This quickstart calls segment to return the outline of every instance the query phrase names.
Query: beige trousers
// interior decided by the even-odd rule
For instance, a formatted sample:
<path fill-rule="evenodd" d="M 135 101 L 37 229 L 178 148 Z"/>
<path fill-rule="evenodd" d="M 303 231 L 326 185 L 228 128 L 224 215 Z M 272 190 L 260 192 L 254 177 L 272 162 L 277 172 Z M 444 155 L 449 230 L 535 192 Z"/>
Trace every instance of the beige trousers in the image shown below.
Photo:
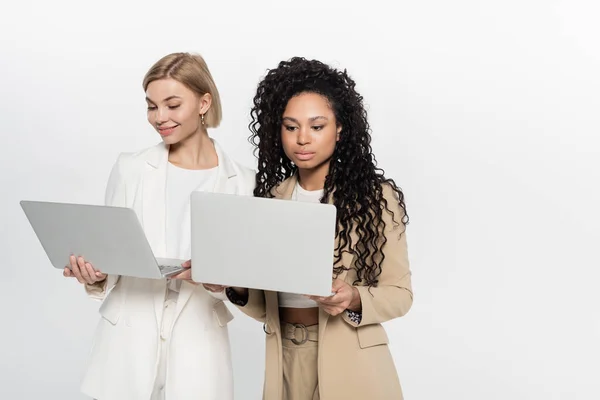
<path fill-rule="evenodd" d="M 282 338 L 283 374 L 283 400 L 319 400 L 317 360 L 318 354 L 318 325 L 314 325 L 306 327 L 302 325 L 298 325 L 283 323 L 281 325 Z"/>

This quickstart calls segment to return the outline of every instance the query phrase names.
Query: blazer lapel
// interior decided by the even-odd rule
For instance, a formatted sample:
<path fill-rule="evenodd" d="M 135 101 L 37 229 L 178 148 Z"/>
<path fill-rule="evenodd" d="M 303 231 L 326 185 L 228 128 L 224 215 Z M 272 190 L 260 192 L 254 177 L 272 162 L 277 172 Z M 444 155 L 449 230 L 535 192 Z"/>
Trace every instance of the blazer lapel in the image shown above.
<path fill-rule="evenodd" d="M 218 157 L 218 171 L 217 176 L 215 180 L 213 188 L 213 192 L 220 193 L 228 193 L 228 186 L 229 180 L 237 175 L 236 171 L 231 161 L 222 150 L 218 144 L 214 139 L 211 139 Z"/>
<path fill-rule="evenodd" d="M 146 158 L 146 162 L 142 185 L 142 224 L 148 240 L 155 256 L 163 259 L 166 255 L 166 185 L 168 154 L 168 146 L 161 143 L 150 150 Z M 158 324 L 161 319 L 165 293 L 158 288 L 165 288 L 163 281 L 157 281 L 154 299 L 154 307 Z"/>
<path fill-rule="evenodd" d="M 265 295 L 266 305 L 268 309 L 272 310 L 272 312 L 266 312 L 270 317 L 270 321 L 273 325 L 273 327 L 277 332 L 280 322 L 279 317 L 278 292 L 274 291 L 265 291 Z M 275 198 L 285 200 L 290 200 L 297 182 L 297 175 L 293 175 L 271 190 L 271 192 Z"/>
<path fill-rule="evenodd" d="M 166 253 L 166 225 L 165 220 L 166 214 L 165 210 L 166 196 L 166 185 L 168 154 L 168 147 L 161 144 L 152 149 L 149 153 L 146 159 L 146 164 L 143 178 L 142 215 L 142 224 L 151 247 L 156 258 L 164 258 Z"/>
<path fill-rule="evenodd" d="M 354 253 L 350 251 L 342 251 L 341 257 L 339 261 L 332 266 L 335 267 L 341 267 L 350 268 L 354 259 Z M 326 326 L 330 315 L 326 313 L 323 309 L 319 309 L 319 341 L 322 342 Z M 356 245 L 358 238 L 354 229 L 352 229 L 349 234 L 353 247 Z M 348 270 L 344 269 L 336 278 L 345 281 L 348 274 Z M 329 204 L 333 204 L 333 192 L 328 201 Z M 339 245 L 339 241 L 336 237 L 335 244 L 335 249 Z M 351 285 L 352 285 L 352 282 L 346 282 Z"/>
<path fill-rule="evenodd" d="M 275 198 L 279 199 L 288 200 L 292 198 L 292 195 L 298 179 L 296 174 L 293 175 L 271 190 L 271 192 Z"/>

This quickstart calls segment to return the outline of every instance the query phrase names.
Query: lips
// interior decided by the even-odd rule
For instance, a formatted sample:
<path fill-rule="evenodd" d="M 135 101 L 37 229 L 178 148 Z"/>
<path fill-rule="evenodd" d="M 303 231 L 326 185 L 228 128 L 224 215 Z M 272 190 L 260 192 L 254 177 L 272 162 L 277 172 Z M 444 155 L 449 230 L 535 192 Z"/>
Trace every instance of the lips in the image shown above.
<path fill-rule="evenodd" d="M 306 161 L 309 160 L 314 157 L 315 153 L 313 152 L 296 152 L 295 154 L 296 158 L 302 161 Z"/>
<path fill-rule="evenodd" d="M 166 127 L 159 127 L 158 130 L 159 134 L 164 137 L 167 136 L 168 136 L 173 133 L 178 126 L 179 125 L 174 125 L 176 126 Z"/>

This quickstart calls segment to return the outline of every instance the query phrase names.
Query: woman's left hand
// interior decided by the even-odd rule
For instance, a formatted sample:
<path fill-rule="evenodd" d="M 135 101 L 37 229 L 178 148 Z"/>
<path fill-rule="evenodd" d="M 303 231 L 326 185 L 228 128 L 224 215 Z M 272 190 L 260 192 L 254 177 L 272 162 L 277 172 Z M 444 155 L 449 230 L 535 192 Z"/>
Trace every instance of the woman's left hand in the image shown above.
<path fill-rule="evenodd" d="M 335 316 L 342 313 L 347 309 L 351 309 L 354 311 L 360 311 L 360 296 L 357 288 L 348 284 L 344 281 L 339 279 L 334 279 L 332 287 L 332 291 L 334 294 L 328 297 L 312 296 L 308 296 L 313 300 L 326 312 L 332 316 Z"/>
<path fill-rule="evenodd" d="M 196 284 L 197 286 L 198 283 L 192 280 L 191 269 L 191 260 L 189 260 L 185 262 L 181 265 L 185 268 L 185 270 L 176 275 L 172 276 L 171 279 L 179 279 L 188 281 L 189 283 Z"/>

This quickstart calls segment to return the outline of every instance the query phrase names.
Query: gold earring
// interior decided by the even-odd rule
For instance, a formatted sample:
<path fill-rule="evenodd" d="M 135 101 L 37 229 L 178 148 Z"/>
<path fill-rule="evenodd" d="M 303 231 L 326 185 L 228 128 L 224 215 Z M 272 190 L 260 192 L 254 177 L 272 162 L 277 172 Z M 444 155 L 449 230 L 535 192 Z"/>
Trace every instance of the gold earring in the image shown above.
<path fill-rule="evenodd" d="M 205 125 L 205 121 L 204 114 L 201 114 L 201 124 L 204 125 Z"/>

